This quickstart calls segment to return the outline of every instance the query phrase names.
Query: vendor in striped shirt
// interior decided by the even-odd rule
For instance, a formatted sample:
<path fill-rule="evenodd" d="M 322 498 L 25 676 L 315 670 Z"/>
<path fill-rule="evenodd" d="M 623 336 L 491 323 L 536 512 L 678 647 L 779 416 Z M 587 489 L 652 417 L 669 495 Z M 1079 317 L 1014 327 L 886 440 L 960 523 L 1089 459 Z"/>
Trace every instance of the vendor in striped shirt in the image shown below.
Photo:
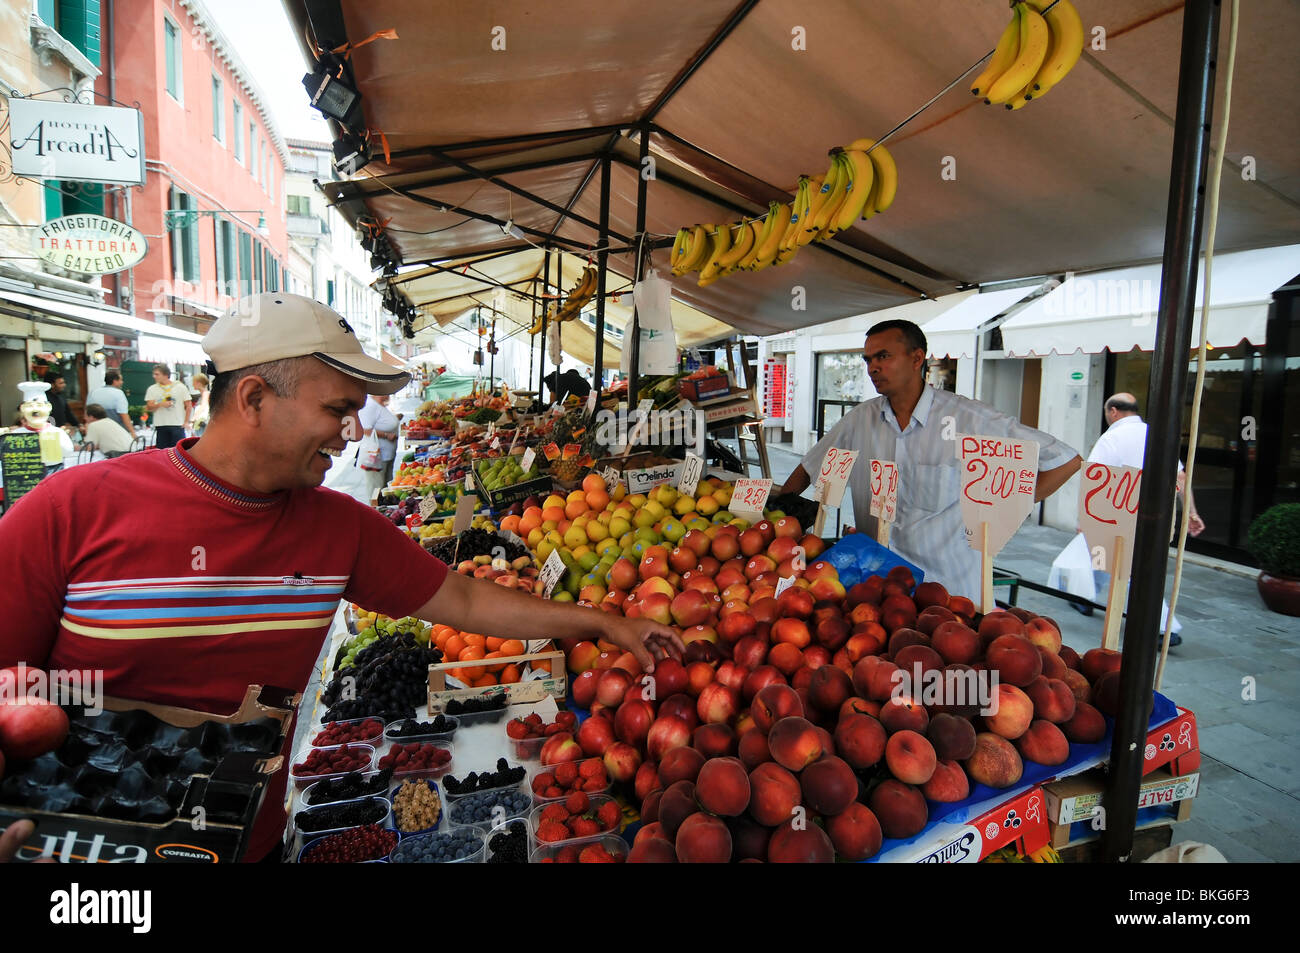
<path fill-rule="evenodd" d="M 967 542 L 959 501 L 960 486 L 956 442 L 959 435 L 991 435 L 1038 442 L 1039 468 L 1034 500 L 1050 497 L 1079 469 L 1082 460 L 1075 450 L 1049 434 L 1027 426 L 986 404 L 929 386 L 925 382 L 927 343 L 921 328 L 909 321 L 889 319 L 869 329 L 862 354 L 878 396 L 852 409 L 810 450 L 779 492 L 799 493 L 807 488 L 830 448 L 858 450 L 863 458 L 893 459 L 899 472 L 897 511 L 890 538 L 890 548 L 925 572 L 925 580 L 941 582 L 951 594 L 977 599 L 980 591 L 980 556 Z M 874 534 L 876 519 L 870 516 L 870 466 L 858 464 L 851 473 L 849 482 L 858 528 Z"/>

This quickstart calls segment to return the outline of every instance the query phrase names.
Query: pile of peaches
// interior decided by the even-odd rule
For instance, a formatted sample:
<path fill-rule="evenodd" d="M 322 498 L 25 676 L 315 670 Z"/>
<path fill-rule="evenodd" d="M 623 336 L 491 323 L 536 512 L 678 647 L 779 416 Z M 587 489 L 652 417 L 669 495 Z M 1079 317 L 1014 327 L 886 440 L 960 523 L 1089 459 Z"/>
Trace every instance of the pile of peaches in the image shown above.
<path fill-rule="evenodd" d="M 750 603 L 736 590 L 707 635 L 690 640 L 684 661 L 662 660 L 653 675 L 643 676 L 631 656 L 606 643 L 566 642 L 575 704 L 592 712 L 572 737 L 554 741 L 556 756 L 568 760 L 601 757 L 611 781 L 629 786 L 641 805 L 642 825 L 629 862 L 820 862 L 867 859 L 879 851 L 885 839 L 913 837 L 925 827 L 937 806 L 1020 783 L 1026 761 L 1054 767 L 1070 759 L 1071 743 L 1100 742 L 1117 704 L 1120 653 L 1095 648 L 1081 657 L 1062 642 L 1056 622 L 1018 608 L 978 616 L 972 603 L 934 583 L 915 584 L 905 567 L 867 579 L 845 591 L 832 564 L 815 560 L 803 570 L 790 566 L 796 582 L 777 597 L 768 592 Z"/>

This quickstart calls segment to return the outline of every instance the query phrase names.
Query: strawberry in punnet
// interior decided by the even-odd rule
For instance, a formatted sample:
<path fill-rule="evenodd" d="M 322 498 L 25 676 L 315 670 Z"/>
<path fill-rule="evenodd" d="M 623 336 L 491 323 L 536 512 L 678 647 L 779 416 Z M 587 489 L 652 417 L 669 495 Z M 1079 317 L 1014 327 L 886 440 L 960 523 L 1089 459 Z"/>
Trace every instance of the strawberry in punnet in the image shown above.
<path fill-rule="evenodd" d="M 552 785 L 545 790 L 543 796 L 547 798 L 558 798 L 564 796 L 564 790 L 554 785 Z"/>
<path fill-rule="evenodd" d="M 557 712 L 554 723 L 564 726 L 564 730 L 571 730 L 577 726 L 577 717 L 576 713 L 568 710 Z"/>
<path fill-rule="evenodd" d="M 544 820 L 538 825 L 537 838 L 539 842 L 554 842 L 568 839 L 572 836 L 565 825 L 552 820 Z"/>
<path fill-rule="evenodd" d="M 523 721 L 533 730 L 540 730 L 543 725 L 543 721 L 541 717 L 538 713 L 534 712 L 524 717 Z"/>
<path fill-rule="evenodd" d="M 603 829 L 616 829 L 620 826 L 621 818 L 621 812 L 617 803 L 613 801 L 608 801 L 601 805 L 597 812 L 597 817 Z"/>
<path fill-rule="evenodd" d="M 601 760 L 593 758 L 579 763 L 578 768 L 579 774 L 585 778 L 599 777 L 603 783 L 605 776 L 604 767 Z"/>
<path fill-rule="evenodd" d="M 586 846 L 580 853 L 579 858 L 579 863 L 616 863 L 617 861 L 613 855 L 600 844 Z"/>
<path fill-rule="evenodd" d="M 568 821 L 570 814 L 566 809 L 562 802 L 548 804 L 542 811 L 541 818 L 543 821 L 548 820 L 557 822 L 562 824 Z"/>
<path fill-rule="evenodd" d="M 532 784 L 534 792 L 539 792 L 553 786 L 555 782 L 554 774 L 551 772 L 542 772 L 534 777 Z"/>
<path fill-rule="evenodd" d="M 576 791 L 568 795 L 564 805 L 570 815 L 580 815 L 586 813 L 590 807 L 590 800 L 587 794 L 580 791 Z"/>
<path fill-rule="evenodd" d="M 560 849 L 556 858 L 558 863 L 578 863 L 580 854 L 578 847 L 570 845 Z"/>
<path fill-rule="evenodd" d="M 528 725 L 522 719 L 513 719 L 507 724 L 506 728 L 507 736 L 513 740 L 520 740 L 528 737 L 530 733 Z"/>
<path fill-rule="evenodd" d="M 565 726 L 558 723 L 547 725 L 542 734 L 547 737 L 567 732 L 568 730 Z"/>
<path fill-rule="evenodd" d="M 563 787 L 568 787 L 572 785 L 578 776 L 578 767 L 576 763 L 572 762 L 565 762 L 560 764 L 556 765 L 554 773 L 557 784 Z"/>
<path fill-rule="evenodd" d="M 576 838 L 592 836 L 602 833 L 604 829 L 598 821 L 583 817 L 578 817 L 571 820 L 569 826 L 572 831 L 572 836 Z"/>

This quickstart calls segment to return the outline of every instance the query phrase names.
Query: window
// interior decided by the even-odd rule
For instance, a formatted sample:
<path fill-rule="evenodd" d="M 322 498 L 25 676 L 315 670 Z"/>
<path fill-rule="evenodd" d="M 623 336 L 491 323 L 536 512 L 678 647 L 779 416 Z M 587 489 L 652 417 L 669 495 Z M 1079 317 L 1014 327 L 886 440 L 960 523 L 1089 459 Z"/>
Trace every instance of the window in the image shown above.
<path fill-rule="evenodd" d="M 248 153 L 248 165 L 256 180 L 257 170 L 255 155 L 256 145 L 256 126 L 254 122 L 250 121 L 248 127 L 248 139 L 247 143 Z"/>
<path fill-rule="evenodd" d="M 308 196 L 296 195 L 287 196 L 288 211 L 290 214 L 307 216 L 311 214 L 310 199 Z"/>
<path fill-rule="evenodd" d="M 212 81 L 212 106 L 213 118 L 212 123 L 213 137 L 218 141 L 224 143 L 225 135 L 223 81 L 217 76 L 213 74 Z"/>
<path fill-rule="evenodd" d="M 256 241 L 253 246 L 253 294 L 260 294 L 264 290 L 263 283 L 263 259 L 262 244 Z"/>
<path fill-rule="evenodd" d="M 182 50 L 180 30 L 177 24 L 168 17 L 164 16 L 165 60 L 166 75 L 165 80 L 167 92 L 178 102 L 183 102 Z"/>
<path fill-rule="evenodd" d="M 240 296 L 247 296 L 253 293 L 252 279 L 253 273 L 253 268 L 252 264 L 253 256 L 251 235 L 240 229 L 238 233 L 240 278 Z"/>
<path fill-rule="evenodd" d="M 242 113 L 242 105 L 236 100 L 232 100 L 233 124 L 233 141 L 234 157 L 237 162 L 244 163 L 244 141 Z"/>
<path fill-rule="evenodd" d="M 169 191 L 169 208 L 173 213 L 171 217 L 171 248 L 174 278 L 188 282 L 199 282 L 200 276 L 199 241 L 197 215 L 183 215 L 174 213 L 193 212 L 196 208 L 194 197 L 172 186 Z"/>
<path fill-rule="evenodd" d="M 220 294 L 238 297 L 238 284 L 236 250 L 236 226 L 228 220 L 219 218 L 215 220 L 216 257 L 218 290 Z"/>

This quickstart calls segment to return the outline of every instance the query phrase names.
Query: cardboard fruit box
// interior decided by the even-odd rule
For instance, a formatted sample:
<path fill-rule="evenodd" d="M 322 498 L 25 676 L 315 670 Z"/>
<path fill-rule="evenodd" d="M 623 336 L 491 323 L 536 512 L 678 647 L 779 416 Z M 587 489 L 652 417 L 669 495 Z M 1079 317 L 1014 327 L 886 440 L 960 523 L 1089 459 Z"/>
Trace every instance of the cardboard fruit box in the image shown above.
<path fill-rule="evenodd" d="M 1102 805 L 1107 775 L 1100 769 L 1093 770 L 1048 784 L 1044 787 L 1052 846 L 1059 848 L 1078 842 L 1099 837 L 1105 826 L 1105 811 Z M 1137 824 L 1139 828 L 1155 824 L 1184 821 L 1190 818 L 1192 803 L 1199 790 L 1199 772 L 1178 776 L 1166 765 L 1145 776 L 1139 786 Z"/>
<path fill-rule="evenodd" d="M 436 663 L 429 666 L 428 714 L 431 718 L 443 712 L 448 702 L 454 699 L 490 698 L 499 694 L 507 695 L 507 705 L 538 702 L 549 696 L 563 702 L 567 689 L 567 672 L 564 653 L 555 649 L 553 643 L 547 640 L 530 643 L 528 652 L 522 655 L 484 660 Z M 523 668 L 537 662 L 546 662 L 550 674 L 534 669 L 538 677 L 525 676 L 523 681 L 515 683 L 480 687 L 458 687 L 448 681 L 449 677 L 460 681 L 459 672 L 466 668 L 481 668 L 487 665 L 516 664 Z"/>
<path fill-rule="evenodd" d="M 937 864 L 958 863 L 975 863 L 1004 847 L 1014 845 L 1021 857 L 1033 853 L 1046 845 L 1049 838 L 1043 788 L 1036 785 L 986 810 L 963 824 L 940 821 L 909 843 L 871 858 L 872 862 L 904 862 Z"/>
<path fill-rule="evenodd" d="M 729 378 L 724 373 L 706 377 L 682 380 L 679 384 L 679 395 L 687 399 L 696 402 L 723 396 L 730 392 L 730 385 Z"/>
<path fill-rule="evenodd" d="M 283 689 L 250 685 L 237 712 L 224 716 L 194 710 L 121 699 L 103 698 L 104 714 L 142 713 L 176 729 L 199 729 L 206 725 L 241 726 L 244 732 L 263 732 L 267 751 L 237 751 L 224 754 L 209 774 L 193 774 L 177 782 L 185 786 L 185 797 L 170 819 L 154 822 L 125 820 L 99 814 L 44 810 L 22 805 L 0 803 L 0 829 L 21 818 L 37 819 L 39 829 L 19 850 L 18 861 L 52 859 L 61 863 L 233 863 L 242 857 L 250 830 L 273 774 L 284 768 L 283 745 L 301 696 Z M 49 770 L 55 764 L 50 754 L 32 762 L 27 770 Z M 11 770 L 5 781 L 22 780 L 24 774 Z M 58 752 L 66 759 L 69 742 Z M 80 767 L 83 771 L 93 765 L 88 759 Z"/>

